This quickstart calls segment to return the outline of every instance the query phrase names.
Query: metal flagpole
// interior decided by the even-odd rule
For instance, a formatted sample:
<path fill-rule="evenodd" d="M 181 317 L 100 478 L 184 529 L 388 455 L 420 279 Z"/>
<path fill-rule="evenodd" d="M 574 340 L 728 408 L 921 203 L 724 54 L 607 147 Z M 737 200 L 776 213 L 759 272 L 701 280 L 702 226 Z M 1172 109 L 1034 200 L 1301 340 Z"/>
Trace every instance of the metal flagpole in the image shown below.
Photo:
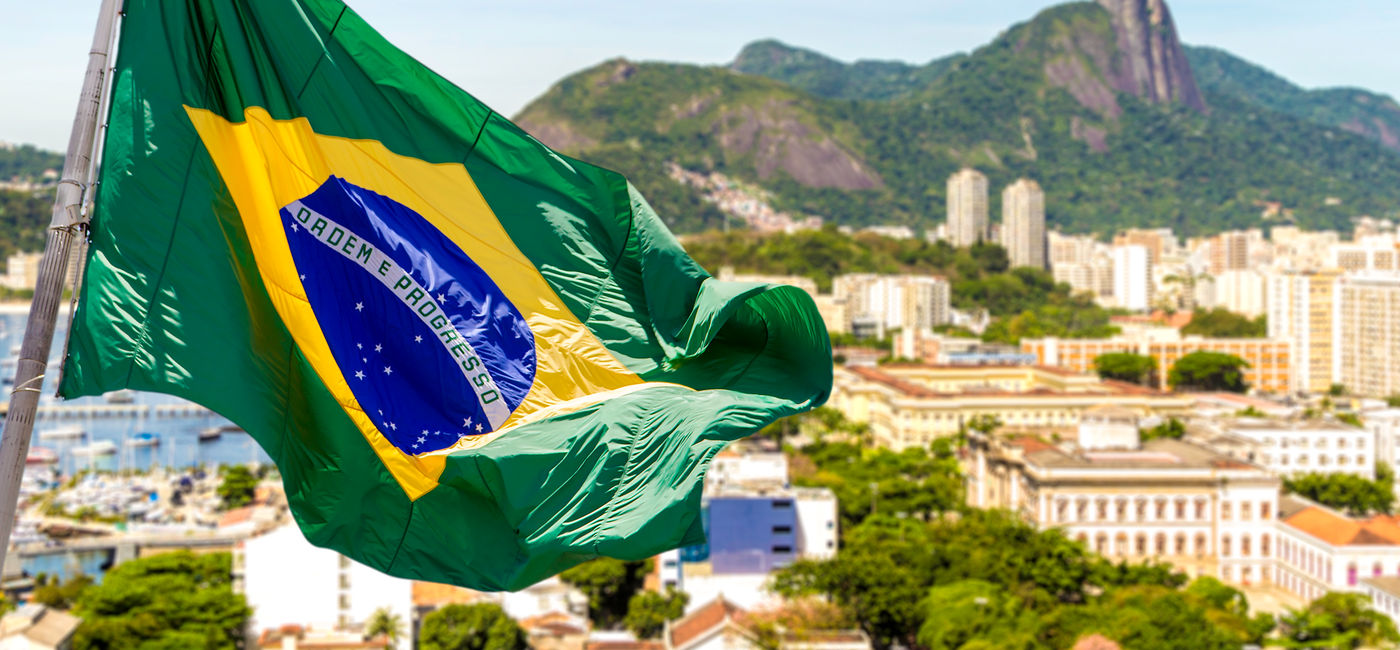
<path fill-rule="evenodd" d="M 29 313 L 0 446 L 0 567 L 4 563 L 15 518 L 18 495 L 54 332 L 58 308 L 62 299 L 70 247 L 75 232 L 83 228 L 87 220 L 82 211 L 84 194 L 91 181 L 93 151 L 99 123 L 99 110 L 106 96 L 108 59 L 115 37 L 115 26 L 121 6 L 121 0 L 103 0 L 94 35 L 87 68 L 55 201 L 44 253 L 40 263 L 34 297 Z"/>

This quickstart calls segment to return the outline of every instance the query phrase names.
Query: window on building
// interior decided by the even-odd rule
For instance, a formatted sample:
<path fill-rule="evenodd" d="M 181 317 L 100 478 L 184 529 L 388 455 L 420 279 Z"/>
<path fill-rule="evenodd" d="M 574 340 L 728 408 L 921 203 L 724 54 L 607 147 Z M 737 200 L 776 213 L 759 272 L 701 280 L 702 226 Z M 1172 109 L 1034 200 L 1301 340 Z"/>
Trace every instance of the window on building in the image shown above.
<path fill-rule="evenodd" d="M 1147 521 L 1147 512 L 1148 510 L 1146 501 L 1142 499 L 1137 499 L 1135 506 L 1135 515 L 1136 521 Z"/>
<path fill-rule="evenodd" d="M 1266 533 L 1260 539 L 1260 552 L 1263 557 L 1269 557 L 1271 552 L 1270 545 L 1270 535 Z"/>
<path fill-rule="evenodd" d="M 788 509 L 792 508 L 793 504 L 792 500 L 773 500 L 771 503 L 773 509 Z"/>
<path fill-rule="evenodd" d="M 1220 516 L 1221 520 L 1227 521 L 1232 519 L 1232 504 L 1229 502 L 1221 502 L 1220 509 L 1221 514 Z"/>
<path fill-rule="evenodd" d="M 1145 534 L 1139 534 L 1136 536 L 1134 550 L 1137 555 L 1147 555 L 1147 538 Z"/>
<path fill-rule="evenodd" d="M 1358 581 L 1358 569 L 1356 563 L 1350 563 L 1347 568 L 1347 582 L 1348 586 L 1355 586 Z"/>
<path fill-rule="evenodd" d="M 1178 521 L 1187 519 L 1187 501 L 1183 498 L 1178 498 L 1175 502 L 1175 516 Z"/>
<path fill-rule="evenodd" d="M 1155 538 L 1155 553 L 1159 555 L 1163 555 L 1167 553 L 1167 536 L 1163 533 L 1158 533 Z"/>
<path fill-rule="evenodd" d="M 788 525 L 773 525 L 772 530 L 773 534 L 788 534 L 792 533 L 792 526 Z"/>
<path fill-rule="evenodd" d="M 1240 548 L 1241 556 L 1247 557 L 1251 555 L 1252 551 L 1251 544 L 1251 537 L 1247 534 L 1241 535 Z"/>
<path fill-rule="evenodd" d="M 1202 555 L 1208 553 L 1208 537 L 1203 533 L 1197 535 L 1195 539 L 1195 553 L 1198 555 Z"/>
<path fill-rule="evenodd" d="M 1343 438 L 1338 438 L 1337 448 L 1341 449 L 1345 449 L 1347 446 L 1347 439 Z"/>
<path fill-rule="evenodd" d="M 1383 575 L 1383 570 L 1382 566 L 1380 562 L 1375 562 L 1373 569 L 1373 577 L 1379 577 Z"/>
<path fill-rule="evenodd" d="M 1222 557 L 1231 555 L 1231 538 L 1228 534 L 1221 537 L 1221 549 L 1220 554 Z"/>
<path fill-rule="evenodd" d="M 1097 503 L 1097 520 L 1102 521 L 1106 521 L 1108 518 L 1108 504 L 1106 500 L 1099 500 Z"/>
<path fill-rule="evenodd" d="M 1227 566 L 1221 567 L 1221 579 L 1228 582 L 1232 580 L 1232 574 L 1231 567 Z"/>
<path fill-rule="evenodd" d="M 1357 465 L 1364 467 L 1366 463 L 1365 457 L 1361 455 L 1357 455 L 1355 460 Z"/>
<path fill-rule="evenodd" d="M 1187 555 L 1187 538 L 1185 534 L 1177 534 L 1175 538 L 1175 546 L 1174 551 L 1176 555 Z"/>
<path fill-rule="evenodd" d="M 788 554 L 792 553 L 792 547 L 789 545 L 774 545 L 770 548 L 774 554 Z"/>
<path fill-rule="evenodd" d="M 1240 520 L 1244 521 L 1252 520 L 1252 504 L 1249 502 L 1240 502 L 1239 507 Z"/>
<path fill-rule="evenodd" d="M 1155 512 L 1156 520 L 1160 521 L 1166 519 L 1166 515 L 1167 505 L 1165 500 L 1160 499 L 1155 502 Z"/>
<path fill-rule="evenodd" d="M 1195 516 L 1195 520 L 1203 520 L 1207 519 L 1207 502 L 1202 499 L 1196 501 Z"/>

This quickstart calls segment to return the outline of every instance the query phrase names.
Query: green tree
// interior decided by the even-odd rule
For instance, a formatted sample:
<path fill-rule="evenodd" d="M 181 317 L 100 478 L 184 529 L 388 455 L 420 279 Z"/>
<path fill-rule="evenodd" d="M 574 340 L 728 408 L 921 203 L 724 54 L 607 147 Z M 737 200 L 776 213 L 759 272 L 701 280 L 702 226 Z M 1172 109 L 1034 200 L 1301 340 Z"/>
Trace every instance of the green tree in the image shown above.
<path fill-rule="evenodd" d="M 233 465 L 224 471 L 222 481 L 216 491 L 222 500 L 224 508 L 229 509 L 241 507 L 252 502 L 258 482 L 258 480 L 245 465 Z"/>
<path fill-rule="evenodd" d="M 1393 622 L 1384 614 L 1372 609 L 1367 595 L 1353 593 L 1328 593 L 1313 601 L 1303 609 L 1291 611 L 1280 620 L 1282 629 L 1277 644 L 1285 648 L 1349 649 L 1400 642 L 1400 636 Z"/>
<path fill-rule="evenodd" d="M 242 648 L 244 640 L 245 627 L 251 611 L 242 595 L 234 593 L 231 582 L 231 555 L 227 553 L 194 554 L 182 551 L 133 560 L 117 566 L 105 575 L 102 583 L 88 587 L 79 596 L 73 612 L 82 619 L 74 637 L 73 647 L 77 650 L 195 647 L 217 649 Z"/>
<path fill-rule="evenodd" d="M 36 575 L 34 591 L 31 596 L 32 601 L 54 608 L 65 610 L 71 609 L 76 603 L 84 591 L 94 583 L 93 579 L 89 576 L 80 573 L 73 576 L 68 580 L 61 583 L 57 576 L 42 574 Z"/>
<path fill-rule="evenodd" d="M 1247 317 L 1222 308 L 1216 308 L 1209 310 L 1198 310 L 1193 313 L 1190 322 L 1182 328 L 1181 333 L 1188 335 L 1197 335 L 1209 338 L 1255 338 L 1267 336 L 1267 325 L 1265 315 L 1252 320 Z"/>
<path fill-rule="evenodd" d="M 1068 647 L 1078 638 L 1093 633 L 1101 634 L 1119 643 L 1122 647 L 1149 650 L 1172 650 L 1178 648 L 1236 650 L 1248 640 L 1248 623 L 1236 612 L 1213 610 L 1209 603 L 1186 591 L 1155 585 L 1133 585 L 1110 590 L 1094 602 L 1084 607 L 1063 608 L 1054 613 L 1046 623 L 1054 647 Z M 1223 626 L 1218 617 L 1223 615 L 1231 619 Z"/>
<path fill-rule="evenodd" d="M 519 625 L 505 613 L 501 607 L 493 603 L 470 604 L 472 605 L 450 604 L 430 613 L 423 618 L 419 634 L 419 649 L 424 650 L 522 650 L 527 647 L 527 636 Z"/>
<path fill-rule="evenodd" d="M 595 627 L 601 629 L 614 629 L 624 621 L 633 595 L 641 588 L 646 576 L 652 569 L 651 560 L 626 562 L 612 558 L 600 557 L 569 569 L 559 574 L 561 580 L 579 589 L 589 598 L 589 616 Z"/>
<path fill-rule="evenodd" d="M 1174 390 L 1179 388 L 1188 390 L 1244 392 L 1247 388 L 1243 376 L 1242 369 L 1250 367 L 1248 362 L 1237 356 L 1229 354 L 1202 350 L 1189 353 L 1178 360 L 1171 368 L 1168 374 L 1168 383 Z"/>
<path fill-rule="evenodd" d="M 1102 378 L 1119 380 L 1139 384 L 1147 384 L 1152 378 L 1157 369 L 1157 361 L 1153 356 L 1126 352 L 1113 352 L 1100 355 L 1094 359 L 1095 370 Z"/>
<path fill-rule="evenodd" d="M 1183 437 L 1186 431 L 1183 423 L 1179 420 L 1173 417 L 1160 424 L 1142 431 L 1140 437 L 1143 442 L 1159 438 L 1164 438 L 1179 439 Z"/>
<path fill-rule="evenodd" d="M 680 618 L 689 599 L 688 594 L 668 588 L 666 595 L 648 590 L 641 591 L 632 596 L 628 605 L 628 609 L 623 625 L 639 639 L 645 639 L 657 637 L 663 629 L 666 622 Z"/>
<path fill-rule="evenodd" d="M 1374 513 L 1390 513 L 1394 510 L 1395 500 L 1393 489 L 1393 476 L 1387 465 L 1378 465 L 1378 480 L 1368 480 L 1358 475 L 1338 473 L 1311 473 L 1284 478 L 1284 489 L 1327 506 L 1345 511 L 1356 516 L 1363 516 Z"/>
<path fill-rule="evenodd" d="M 1038 624 L 1037 615 L 1004 587 L 983 580 L 967 579 L 933 587 L 922 602 L 924 624 L 920 627 L 917 638 L 921 646 L 930 650 L 954 650 L 971 647 L 1000 648 L 1008 650 L 1035 648 L 1039 646 L 1036 639 Z"/>
<path fill-rule="evenodd" d="M 381 607 L 372 612 L 365 626 L 365 636 L 372 638 L 382 636 L 386 638 L 391 646 L 395 646 L 402 636 L 406 628 L 401 617 L 386 607 Z"/>

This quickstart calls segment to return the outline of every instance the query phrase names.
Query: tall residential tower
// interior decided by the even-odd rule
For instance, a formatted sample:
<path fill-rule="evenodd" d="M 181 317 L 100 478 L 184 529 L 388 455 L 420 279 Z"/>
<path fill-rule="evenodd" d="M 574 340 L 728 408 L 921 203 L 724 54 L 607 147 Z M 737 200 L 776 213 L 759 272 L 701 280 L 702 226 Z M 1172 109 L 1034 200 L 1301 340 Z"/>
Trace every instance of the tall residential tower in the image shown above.
<path fill-rule="evenodd" d="M 1039 185 L 1033 180 L 1023 178 L 1006 187 L 1003 193 L 1003 222 L 1001 232 L 1002 242 L 1007 251 L 1011 267 L 1029 267 L 1044 270 L 1046 266 L 1046 244 L 1044 194 Z"/>
<path fill-rule="evenodd" d="M 956 247 L 967 247 L 979 241 L 988 241 L 990 237 L 990 227 L 988 215 L 988 184 L 986 176 L 972 168 L 964 168 L 949 177 L 947 189 L 947 234 L 949 242 Z"/>

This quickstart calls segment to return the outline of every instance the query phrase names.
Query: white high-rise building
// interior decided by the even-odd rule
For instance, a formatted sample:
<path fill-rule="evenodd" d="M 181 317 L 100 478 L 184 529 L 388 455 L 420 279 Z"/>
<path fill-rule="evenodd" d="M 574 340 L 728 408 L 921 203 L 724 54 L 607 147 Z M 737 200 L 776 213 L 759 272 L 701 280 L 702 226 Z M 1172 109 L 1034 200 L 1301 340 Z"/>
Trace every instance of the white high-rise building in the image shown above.
<path fill-rule="evenodd" d="M 1001 232 L 1002 242 L 1008 253 L 1011 267 L 1030 267 L 1038 269 L 1046 269 L 1046 249 L 1044 193 L 1036 181 L 1023 178 L 1006 187 L 1003 193 L 1003 222 Z"/>
<path fill-rule="evenodd" d="M 1151 262 L 1148 249 L 1140 245 L 1114 246 L 1112 250 L 1113 270 L 1113 293 L 1115 304 L 1122 308 L 1137 311 L 1146 311 L 1152 307 L 1153 287 Z"/>
<path fill-rule="evenodd" d="M 242 591 L 254 613 L 247 627 L 255 636 L 264 629 L 275 629 L 288 624 L 304 625 L 312 629 L 346 631 L 359 629 L 378 608 L 387 608 L 406 623 L 413 619 L 412 581 L 387 575 L 356 562 L 334 551 L 312 546 L 294 525 L 286 525 L 247 540 L 235 551 L 234 568 L 236 583 L 241 571 Z M 413 646 L 411 631 L 400 639 L 396 647 L 403 650 Z"/>
<path fill-rule="evenodd" d="M 1253 269 L 1249 270 L 1227 270 L 1213 277 L 1213 306 L 1224 308 L 1254 319 L 1267 311 L 1265 279 L 1263 275 Z"/>
<path fill-rule="evenodd" d="M 988 214 L 988 182 L 986 176 L 972 168 L 964 168 L 949 177 L 947 185 L 947 213 L 948 239 L 951 244 L 958 247 L 968 247 L 980 241 L 990 241 L 990 226 Z"/>

